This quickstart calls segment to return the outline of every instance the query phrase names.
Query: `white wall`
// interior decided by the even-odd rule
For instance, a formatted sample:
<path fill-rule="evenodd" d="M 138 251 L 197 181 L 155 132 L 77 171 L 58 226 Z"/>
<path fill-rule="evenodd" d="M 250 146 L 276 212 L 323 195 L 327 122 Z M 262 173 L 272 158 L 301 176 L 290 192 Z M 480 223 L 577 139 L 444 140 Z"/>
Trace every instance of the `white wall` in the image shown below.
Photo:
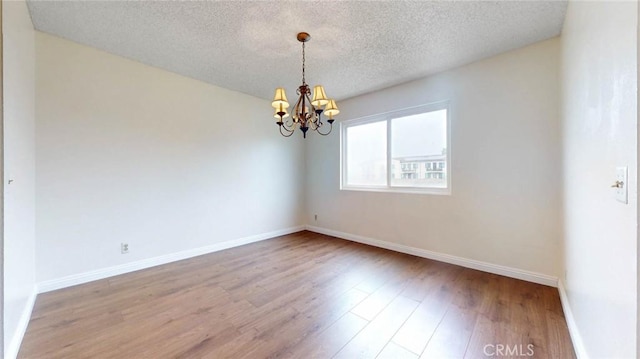
<path fill-rule="evenodd" d="M 3 39 L 4 147 L 4 222 L 4 340 L 6 357 L 11 357 L 16 352 L 28 320 L 35 291 L 35 202 L 34 198 L 35 164 L 34 120 L 35 98 L 35 51 L 34 38 L 35 34 L 25 1 L 4 1 L 3 6 L 2 21 Z M 14 180 L 11 184 L 7 185 L 7 180 Z"/>
<path fill-rule="evenodd" d="M 302 207 L 298 200 L 303 196 L 303 143 L 299 137 L 283 138 L 278 132 L 268 101 L 213 86 L 38 32 L 36 38 L 37 60 L 36 160 L 37 170 L 37 281 L 45 281 L 240 238 L 269 232 L 303 224 Z M 130 254 L 120 254 L 120 242 L 130 243 Z"/>
<path fill-rule="evenodd" d="M 339 135 L 335 134 L 326 138 L 310 138 L 307 151 L 308 173 L 307 223 L 328 229 L 552 276 L 559 275 L 560 207 L 560 162 L 558 84 L 559 58 L 559 40 L 555 38 L 430 77 L 340 102 L 341 112 L 339 118 L 343 120 L 445 100 L 450 100 L 452 136 L 452 195 L 427 195 L 339 191 L 340 171 Z M 318 213 L 318 222 L 312 217 Z"/>
<path fill-rule="evenodd" d="M 638 15 L 636 2 L 570 2 L 562 34 L 562 74 L 565 244 L 566 290 L 573 316 L 586 353 L 591 357 L 636 357 L 637 244 L 637 25 Z M 629 204 L 625 205 L 615 201 L 611 187 L 615 179 L 615 166 L 629 166 Z"/>

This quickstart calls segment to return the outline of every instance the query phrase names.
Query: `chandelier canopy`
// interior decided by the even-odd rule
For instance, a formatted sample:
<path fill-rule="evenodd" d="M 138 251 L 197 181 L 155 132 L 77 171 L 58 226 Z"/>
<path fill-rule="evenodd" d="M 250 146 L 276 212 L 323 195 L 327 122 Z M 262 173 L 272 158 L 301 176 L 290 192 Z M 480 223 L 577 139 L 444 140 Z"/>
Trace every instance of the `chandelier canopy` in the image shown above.
<path fill-rule="evenodd" d="M 277 120 L 281 134 L 286 137 L 290 137 L 298 126 L 303 133 L 303 137 L 306 138 L 306 134 L 309 129 L 313 130 L 324 136 L 328 135 L 332 129 L 332 125 L 334 121 L 333 117 L 340 112 L 334 100 L 327 98 L 324 88 L 320 85 L 314 86 L 312 99 L 310 88 L 305 79 L 305 43 L 311 39 L 310 35 L 305 32 L 297 33 L 297 40 L 302 43 L 302 85 L 297 90 L 298 98 L 294 106 L 290 115 L 287 110 L 290 105 L 287 99 L 285 89 L 281 87 L 276 89 L 272 106 L 275 110 L 274 116 Z M 328 117 L 327 121 L 329 125 L 328 131 L 320 130 L 324 124 L 321 117 L 323 113 Z"/>

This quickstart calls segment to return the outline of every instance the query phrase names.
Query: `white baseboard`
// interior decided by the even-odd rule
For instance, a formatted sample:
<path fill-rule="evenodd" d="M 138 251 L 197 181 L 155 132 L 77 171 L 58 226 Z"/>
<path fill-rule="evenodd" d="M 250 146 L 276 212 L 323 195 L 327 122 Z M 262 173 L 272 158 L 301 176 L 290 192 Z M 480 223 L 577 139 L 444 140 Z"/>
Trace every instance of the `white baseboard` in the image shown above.
<path fill-rule="evenodd" d="M 37 288 L 38 287 L 34 286 L 28 298 L 22 313 L 21 314 L 16 330 L 13 334 L 9 340 L 8 344 L 5 349 L 5 359 L 14 359 L 17 357 L 20 347 L 28 326 L 35 303 L 37 295 Z"/>
<path fill-rule="evenodd" d="M 536 283 L 554 287 L 558 286 L 558 278 L 553 276 L 485 262 L 427 250 L 375 239 L 314 226 L 307 225 L 306 229 L 310 231 L 340 238 L 369 245 L 438 261 L 444 262 L 482 271 Z"/>
<path fill-rule="evenodd" d="M 89 282 L 114 276 L 148 268 L 181 260 L 222 250 L 268 239 L 304 230 L 306 226 L 297 226 L 260 234 L 222 242 L 203 247 L 183 251 L 146 259 L 92 271 L 68 276 L 38 283 L 38 292 L 42 293 Z"/>
<path fill-rule="evenodd" d="M 576 355 L 578 359 L 587 359 L 588 357 L 584 343 L 580 334 L 571 309 L 565 287 L 563 281 L 559 279 L 558 284 L 558 289 L 562 306 L 564 313 L 565 318 L 569 331 Z"/>

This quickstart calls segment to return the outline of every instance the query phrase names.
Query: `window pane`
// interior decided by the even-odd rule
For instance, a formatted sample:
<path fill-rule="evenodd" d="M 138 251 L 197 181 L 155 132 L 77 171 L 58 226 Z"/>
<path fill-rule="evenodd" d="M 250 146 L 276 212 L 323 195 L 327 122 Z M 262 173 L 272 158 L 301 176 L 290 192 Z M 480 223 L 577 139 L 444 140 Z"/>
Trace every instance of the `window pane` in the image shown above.
<path fill-rule="evenodd" d="M 351 126 L 346 129 L 346 142 L 347 158 L 346 179 L 347 185 L 386 186 L 387 182 L 386 168 L 387 166 L 386 156 L 387 148 L 386 144 L 387 140 L 387 125 L 385 121 L 381 121 L 362 125 Z"/>
<path fill-rule="evenodd" d="M 392 119 L 391 124 L 391 154 L 393 169 L 391 176 L 391 185 L 407 187 L 432 187 L 447 188 L 447 159 L 446 155 L 447 141 L 447 109 L 435 111 Z"/>

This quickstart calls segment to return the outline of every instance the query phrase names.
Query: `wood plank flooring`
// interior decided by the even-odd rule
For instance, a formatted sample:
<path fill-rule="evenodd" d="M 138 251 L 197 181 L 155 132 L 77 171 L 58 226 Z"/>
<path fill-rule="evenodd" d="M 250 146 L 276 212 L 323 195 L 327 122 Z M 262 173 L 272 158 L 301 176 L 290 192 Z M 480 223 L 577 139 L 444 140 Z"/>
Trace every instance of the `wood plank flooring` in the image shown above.
<path fill-rule="evenodd" d="M 309 232 L 294 234 L 39 295 L 18 358 L 395 358 L 469 358 L 502 357 L 571 358 L 575 356 L 556 289 L 359 244 Z"/>

